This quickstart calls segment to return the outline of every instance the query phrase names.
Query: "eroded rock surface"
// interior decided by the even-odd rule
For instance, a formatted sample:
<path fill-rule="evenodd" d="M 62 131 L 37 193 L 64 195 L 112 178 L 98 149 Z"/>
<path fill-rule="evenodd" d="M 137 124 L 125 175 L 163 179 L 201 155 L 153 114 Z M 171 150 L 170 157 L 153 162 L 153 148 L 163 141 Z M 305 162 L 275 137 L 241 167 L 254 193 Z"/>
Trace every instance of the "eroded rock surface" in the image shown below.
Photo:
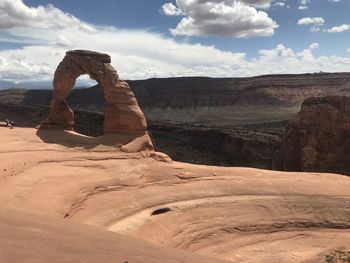
<path fill-rule="evenodd" d="M 350 175 L 350 98 L 342 96 L 331 96 L 322 98 L 311 98 L 304 101 L 300 111 L 295 117 L 291 119 L 281 144 L 281 148 L 274 153 L 273 168 L 289 171 L 304 171 L 335 172 Z"/>
<path fill-rule="evenodd" d="M 107 103 L 105 113 L 104 132 L 123 132 L 131 130 L 146 131 L 147 125 L 144 115 L 140 109 L 133 93 L 127 83 L 120 80 L 116 71 L 110 64 L 111 60 L 108 55 L 96 52 L 81 50 L 68 51 L 65 57 L 56 70 L 53 82 L 54 89 L 53 96 L 51 103 L 51 109 L 49 117 L 45 124 L 60 126 L 66 129 L 72 129 L 74 124 L 74 116 L 73 112 L 65 100 L 74 86 L 76 80 L 80 75 L 87 74 L 99 83 L 103 90 L 105 99 Z"/>
<path fill-rule="evenodd" d="M 243 263 L 271 263 L 322 262 L 323 256 L 336 248 L 350 248 L 350 194 L 350 177 L 334 174 L 283 172 L 246 168 L 235 168 L 195 165 L 175 162 L 169 163 L 157 161 L 153 158 L 144 158 L 140 152 L 134 153 L 122 152 L 107 144 L 111 139 L 104 136 L 105 142 L 97 141 L 93 143 L 89 138 L 71 131 L 39 131 L 29 128 L 19 128 L 11 129 L 0 127 L 0 242 L 0 258 L 5 262 L 48 262 L 47 255 L 51 256 L 54 262 L 130 262 L 220 262 L 220 259 Z M 173 251 L 165 252 L 165 248 L 175 248 L 218 259 L 202 259 L 195 255 L 186 257 L 184 253 Z M 42 219 L 19 214 L 11 216 L 12 209 L 38 214 L 47 218 Z M 134 238 L 144 240 L 160 246 L 156 247 L 137 242 Z M 4 256 L 16 254 L 12 251 L 24 251 L 16 255 L 15 260 L 7 260 Z M 101 228 L 89 231 L 86 224 Z M 113 232 L 131 237 L 115 236 Z M 32 254 L 42 260 L 33 259 Z M 102 229 L 113 231 L 108 233 Z"/>
<path fill-rule="evenodd" d="M 58 129 L 73 130 L 74 122 L 74 113 L 67 103 L 66 99 L 75 84 L 76 79 L 81 75 L 88 74 L 90 78 L 97 81 L 104 92 L 106 103 L 104 122 L 104 133 L 125 133 L 131 135 L 135 135 L 134 138 L 143 138 L 141 145 L 142 149 L 154 149 L 147 133 L 147 125 L 145 117 L 138 104 L 134 94 L 127 83 L 120 80 L 116 71 L 110 64 L 111 60 L 110 56 L 106 54 L 84 50 L 68 51 L 56 70 L 53 82 L 54 91 L 50 107 L 50 113 L 48 117 L 41 125 L 41 129 Z M 141 150 L 133 145 L 133 150 Z M 131 140 L 126 143 L 132 142 L 133 136 L 131 136 Z"/>
<path fill-rule="evenodd" d="M 0 227 L 1 235 L 0 244 L 1 248 L 0 253 L 1 262 L 22 263 L 20 262 L 35 263 L 69 263 L 73 262 L 96 263 L 125 263 L 129 262 L 136 263 L 161 263 L 165 262 L 170 263 L 230 263 L 222 260 L 204 257 L 187 252 L 153 245 L 146 242 L 101 229 L 77 223 L 68 223 L 61 220 L 50 217 L 37 215 L 9 209 L 1 209 L 0 214 Z"/>

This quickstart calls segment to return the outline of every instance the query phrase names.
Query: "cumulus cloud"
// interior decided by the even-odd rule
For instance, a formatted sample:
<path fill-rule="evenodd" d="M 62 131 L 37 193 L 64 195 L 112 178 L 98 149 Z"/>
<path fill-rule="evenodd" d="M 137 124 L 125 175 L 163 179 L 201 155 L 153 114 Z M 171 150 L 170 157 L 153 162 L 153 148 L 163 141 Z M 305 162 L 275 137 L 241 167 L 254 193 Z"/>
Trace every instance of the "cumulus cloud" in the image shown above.
<path fill-rule="evenodd" d="M 311 32 L 320 32 L 321 30 L 320 26 L 324 25 L 325 21 L 322 17 L 304 17 L 306 18 L 299 19 L 297 23 L 299 24 L 297 25 L 312 25 L 312 27 L 310 29 Z"/>
<path fill-rule="evenodd" d="M 62 21 L 67 21 L 67 24 L 61 23 L 59 29 L 54 23 L 48 28 L 36 24 L 24 23 L 6 28 L 2 32 L 6 31 L 6 36 L 0 36 L 0 38 L 10 42 L 18 42 L 26 45 L 22 48 L 4 50 L 0 50 L 0 79 L 4 81 L 16 82 L 41 81 L 50 81 L 59 62 L 64 57 L 66 49 L 89 49 L 109 53 L 112 57 L 112 63 L 123 79 L 142 79 L 154 77 L 197 76 L 224 77 L 251 76 L 264 74 L 285 73 L 296 73 L 326 71 L 350 71 L 350 59 L 337 56 L 327 56 L 315 57 L 313 50 L 318 47 L 318 43 L 312 43 L 305 49 L 301 51 L 295 51 L 281 44 L 274 48 L 259 51 L 254 59 L 247 59 L 244 53 L 239 53 L 224 51 L 212 46 L 179 42 L 174 39 L 158 34 L 144 30 L 122 30 L 111 27 L 100 27 L 87 24 L 71 15 L 62 12 Z M 15 12 L 17 16 L 23 17 L 22 12 L 26 13 L 27 8 L 34 11 L 42 7 L 28 7 L 16 9 L 12 12 L 6 13 L 9 18 Z M 81 22 L 73 27 L 70 19 L 77 20 Z M 91 27 L 92 31 L 80 30 L 87 25 Z M 4 15 L 5 9 L 1 6 L 0 11 Z"/>
<path fill-rule="evenodd" d="M 242 0 L 240 1 L 248 5 L 260 8 L 268 8 L 272 5 L 270 4 L 275 0 Z"/>
<path fill-rule="evenodd" d="M 308 9 L 308 6 L 311 2 L 311 0 L 300 0 L 299 3 L 300 3 L 298 7 L 299 10 L 304 10 Z"/>
<path fill-rule="evenodd" d="M 318 25 L 322 25 L 326 22 L 325 21 L 322 17 L 306 17 L 298 20 L 298 25 L 311 25 L 309 24 Z"/>
<path fill-rule="evenodd" d="M 69 40 L 63 35 L 58 35 L 56 38 L 56 42 L 57 46 L 65 48 L 69 48 L 74 46 L 74 43 L 73 43 Z"/>
<path fill-rule="evenodd" d="M 290 8 L 290 5 L 289 5 L 284 2 L 278 1 L 280 2 L 276 2 L 272 5 L 275 7 L 283 7 Z"/>
<path fill-rule="evenodd" d="M 26 59 L 26 57 L 20 54 L 16 54 L 15 52 L 9 51 L 6 55 L 6 51 L 2 51 L 0 54 L 0 79 L 4 81 L 10 81 L 16 83 L 27 81 L 45 81 L 52 72 L 50 65 L 46 61 L 42 61 L 39 64 L 37 60 Z"/>
<path fill-rule="evenodd" d="M 291 49 L 286 47 L 282 44 L 279 44 L 275 49 L 267 50 L 262 50 L 259 52 L 260 58 L 255 60 L 254 63 L 249 63 L 250 71 L 258 71 L 258 67 L 264 67 L 275 73 L 293 73 L 316 72 L 322 71 L 327 72 L 339 72 L 348 71 L 350 68 L 350 58 L 345 58 L 338 56 L 325 56 L 315 57 L 312 51 L 312 46 L 315 47 L 315 45 L 310 45 L 310 47 L 299 52 L 296 52 Z"/>
<path fill-rule="evenodd" d="M 299 0 L 299 4 L 298 9 L 301 10 L 307 10 L 309 7 L 310 2 L 311 4 L 311 0 Z M 327 0 L 328 2 L 337 3 L 341 2 L 341 0 Z"/>
<path fill-rule="evenodd" d="M 42 28 L 46 29 L 51 28 L 56 28 L 58 29 L 63 28 L 69 25 L 76 28 L 90 33 L 94 32 L 94 28 L 86 23 L 82 23 L 79 19 L 67 13 L 65 13 L 52 5 L 33 7 L 29 7 L 24 4 L 21 0 L 0 0 L 0 28 L 5 29 L 23 26 L 26 27 L 30 26 L 38 28 Z"/>
<path fill-rule="evenodd" d="M 181 14 L 182 13 L 181 10 L 172 3 L 167 3 L 162 6 L 162 10 L 165 15 L 173 16 L 177 16 Z"/>
<path fill-rule="evenodd" d="M 319 43 L 312 43 L 309 47 L 310 50 L 317 49 L 319 47 Z"/>
<path fill-rule="evenodd" d="M 121 77 L 128 79 L 139 79 L 151 77 L 189 75 L 206 75 L 205 69 L 213 69 L 222 65 L 233 67 L 244 61 L 244 54 L 221 51 L 212 46 L 206 46 L 199 44 L 193 44 L 179 43 L 172 39 L 166 38 L 160 35 L 143 30 L 121 30 L 111 27 L 99 27 L 87 24 L 71 15 L 59 12 L 62 16 L 59 29 L 56 24 L 46 23 L 45 28 L 35 23 L 23 21 L 6 29 L 6 42 L 17 42 L 28 45 L 20 49 L 6 50 L 0 51 L 1 62 L 0 67 L 0 79 L 8 81 L 21 81 L 28 80 L 39 81 L 45 79 L 49 80 L 58 64 L 67 49 L 88 49 L 97 50 L 111 54 L 113 63 L 121 73 Z M 29 9 L 35 13 L 43 7 L 30 7 L 18 5 L 12 5 L 13 10 L 9 13 L 8 6 L 1 5 L 0 12 L 8 17 L 14 16 L 23 18 Z M 81 21 L 76 26 L 72 26 L 72 21 Z M 94 30 L 88 31 L 82 29 L 89 26 Z M 51 17 L 45 17 L 49 21 Z M 62 21 L 66 21 L 65 25 Z"/>
<path fill-rule="evenodd" d="M 343 25 L 336 26 L 332 28 L 327 30 L 328 33 L 339 33 L 350 30 L 350 24 L 341 24 Z"/>
<path fill-rule="evenodd" d="M 271 1 L 264 0 L 245 0 L 241 2 L 232 0 L 177 0 L 175 5 L 171 3 L 165 3 L 162 8 L 165 15 L 179 15 L 184 16 L 176 27 L 169 30 L 175 36 L 207 36 L 214 35 L 228 37 L 244 38 L 262 36 L 272 36 L 275 30 L 278 26 L 276 22 L 271 19 L 266 12 L 257 10 L 255 7 L 270 7 Z"/>

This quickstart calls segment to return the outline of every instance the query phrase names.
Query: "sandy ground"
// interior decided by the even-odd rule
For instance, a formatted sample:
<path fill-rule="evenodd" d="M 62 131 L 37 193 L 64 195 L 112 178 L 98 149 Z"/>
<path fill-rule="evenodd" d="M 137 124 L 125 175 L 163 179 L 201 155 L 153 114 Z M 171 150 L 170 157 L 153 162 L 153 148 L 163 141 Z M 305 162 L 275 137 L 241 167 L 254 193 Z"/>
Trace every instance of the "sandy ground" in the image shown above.
<path fill-rule="evenodd" d="M 94 249 L 87 249 L 87 255 L 100 253 L 99 248 L 109 247 L 120 238 L 128 240 L 122 255 L 143 254 L 143 245 L 151 246 L 153 250 L 147 250 L 147 257 L 151 258 L 151 254 L 158 249 L 167 262 L 206 262 L 188 258 L 177 261 L 174 252 L 164 252 L 165 247 L 182 249 L 202 255 L 237 262 L 319 262 L 323 254 L 332 249 L 350 246 L 350 177 L 333 174 L 307 173 L 288 173 L 247 168 L 231 168 L 203 166 L 175 162 L 171 163 L 161 162 L 140 153 L 128 154 L 120 152 L 115 146 L 118 137 L 89 138 L 72 132 L 42 131 L 26 128 L 10 129 L 0 126 L 0 205 L 2 209 L 14 209 L 37 214 L 35 221 L 19 212 L 11 212 L 9 219 L 2 211 L 0 227 L 5 228 L 4 221 L 17 225 L 41 224 L 40 214 L 50 218 L 50 226 L 55 228 L 48 251 L 54 251 L 55 239 L 60 243 L 62 236 L 56 234 L 62 226 L 63 231 L 74 231 L 64 236 L 75 235 L 76 226 L 82 226 L 75 243 L 81 250 L 79 238 L 86 239 Z M 101 239 L 107 234 L 112 240 L 107 239 L 97 247 L 89 234 L 90 228 L 101 232 Z M 1 256 L 14 255 L 13 248 L 2 245 L 0 249 Z M 25 234 L 20 242 L 22 247 L 29 246 L 33 237 Z M 1 235 L 1 243 L 11 235 L 4 230 Z M 157 248 L 136 239 L 140 239 L 161 246 Z M 120 256 L 117 261 L 90 261 L 95 262 L 119 262 Z M 74 260 L 66 262 L 91 262 Z M 69 221 L 70 226 L 61 221 Z M 93 226 L 89 228 L 81 223 Z M 113 253 L 119 254 L 111 248 Z"/>

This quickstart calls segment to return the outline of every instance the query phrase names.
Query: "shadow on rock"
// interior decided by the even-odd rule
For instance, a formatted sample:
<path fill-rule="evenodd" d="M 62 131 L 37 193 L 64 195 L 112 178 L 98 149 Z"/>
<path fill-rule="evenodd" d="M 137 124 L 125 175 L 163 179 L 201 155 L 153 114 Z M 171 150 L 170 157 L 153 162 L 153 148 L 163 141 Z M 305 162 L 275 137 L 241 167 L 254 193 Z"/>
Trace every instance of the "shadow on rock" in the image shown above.
<path fill-rule="evenodd" d="M 91 137 L 77 133 L 73 131 L 61 130 L 43 130 L 39 129 L 36 134 L 42 140 L 46 143 L 57 144 L 68 147 L 80 147 L 86 149 L 92 149 L 101 146 L 113 147 L 120 150 L 127 152 L 135 152 L 140 151 L 143 146 L 143 141 L 148 134 L 141 133 L 135 136 L 135 134 L 117 133 L 113 133 L 104 135 L 97 137 Z"/>

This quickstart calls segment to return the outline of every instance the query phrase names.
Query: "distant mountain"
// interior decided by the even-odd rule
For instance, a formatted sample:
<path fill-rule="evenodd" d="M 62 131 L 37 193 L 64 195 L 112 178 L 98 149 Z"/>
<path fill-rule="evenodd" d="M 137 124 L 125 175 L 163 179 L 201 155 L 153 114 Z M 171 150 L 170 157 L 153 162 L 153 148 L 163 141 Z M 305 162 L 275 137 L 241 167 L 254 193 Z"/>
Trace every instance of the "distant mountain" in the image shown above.
<path fill-rule="evenodd" d="M 4 81 L 0 80 L 0 90 L 12 88 L 16 88 L 35 89 L 51 89 L 52 85 L 53 84 L 49 81 L 27 82 L 16 83 L 7 81 Z"/>
<path fill-rule="evenodd" d="M 234 126 L 285 120 L 298 111 L 302 102 L 309 97 L 320 97 L 332 95 L 350 96 L 350 73 L 316 73 L 314 74 L 286 75 L 270 75 L 247 78 L 215 78 L 193 77 L 153 79 L 133 81 L 128 81 L 148 119 L 155 121 L 182 123 L 194 123 L 207 125 Z M 86 89 L 73 89 L 68 99 L 69 104 L 75 109 L 103 113 L 105 104 L 103 90 L 97 86 Z M 51 90 L 23 90 L 14 89 L 0 91 L 0 103 L 18 103 L 26 105 L 49 105 L 51 97 Z"/>
<path fill-rule="evenodd" d="M 12 88 L 33 89 L 52 89 L 52 82 L 50 81 L 24 82 L 17 83 L 6 81 L 1 81 L 0 79 L 0 90 L 8 89 Z M 83 83 L 78 81 L 77 83 L 77 87 L 74 88 L 85 88 L 90 87 Z"/>

